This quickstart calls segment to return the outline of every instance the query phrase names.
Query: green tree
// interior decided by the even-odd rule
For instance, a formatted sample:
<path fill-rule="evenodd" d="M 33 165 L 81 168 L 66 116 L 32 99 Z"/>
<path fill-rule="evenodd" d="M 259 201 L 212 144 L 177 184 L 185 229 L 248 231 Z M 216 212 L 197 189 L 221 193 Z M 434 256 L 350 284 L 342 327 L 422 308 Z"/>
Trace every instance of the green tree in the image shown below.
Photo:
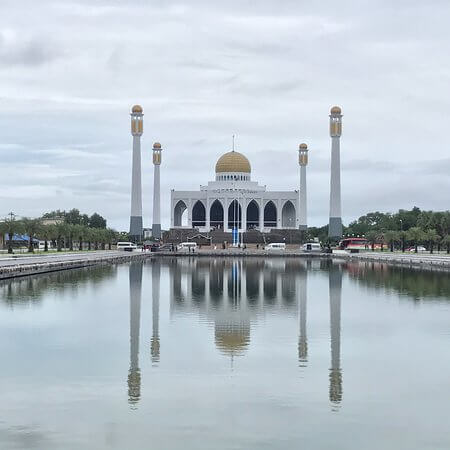
<path fill-rule="evenodd" d="M 434 245 L 437 241 L 438 243 L 441 238 L 440 237 L 434 229 L 429 229 L 425 234 L 424 239 L 429 243 L 429 247 L 430 253 L 433 253 Z"/>
<path fill-rule="evenodd" d="M 418 246 L 424 239 L 425 235 L 422 229 L 418 227 L 413 227 L 409 229 L 407 233 L 408 239 L 412 242 L 415 249 L 415 253 L 419 252 L 418 251 Z"/>
<path fill-rule="evenodd" d="M 1 223 L 0 227 L 4 235 L 8 234 L 8 254 L 13 254 L 13 239 L 15 234 L 19 234 L 23 232 L 22 223 L 18 221 L 12 216 L 11 218 L 7 218 Z"/>
<path fill-rule="evenodd" d="M 446 234 L 442 239 L 442 244 L 446 247 L 447 253 L 448 254 L 450 254 L 450 234 Z"/>
<path fill-rule="evenodd" d="M 105 219 L 97 213 L 93 213 L 89 219 L 89 227 L 94 228 L 106 228 L 107 223 L 106 219 Z"/>
<path fill-rule="evenodd" d="M 375 249 L 375 243 L 378 241 L 379 237 L 379 233 L 375 231 L 369 231 L 365 236 L 367 240 L 371 246 L 372 251 L 376 250 Z"/>
<path fill-rule="evenodd" d="M 41 227 L 41 223 L 40 219 L 23 218 L 21 222 L 22 222 L 22 227 L 24 231 L 28 236 L 29 242 L 28 248 L 28 252 L 29 252 L 33 253 L 34 251 L 33 239 L 39 232 Z"/>
<path fill-rule="evenodd" d="M 48 241 L 52 238 L 51 227 L 52 226 L 46 225 L 42 225 L 42 223 L 38 234 L 40 239 L 45 241 L 44 250 L 44 252 L 48 252 Z"/>
<path fill-rule="evenodd" d="M 108 245 L 108 249 L 111 250 L 112 244 L 115 242 L 117 242 L 117 238 L 118 234 L 115 230 L 108 228 L 107 231 Z"/>
<path fill-rule="evenodd" d="M 57 244 L 57 251 L 60 252 L 62 251 L 62 246 L 66 247 L 66 239 L 68 232 L 67 224 L 64 222 L 63 222 L 56 224 L 55 227 L 57 235 L 57 240 L 56 238 Z"/>
<path fill-rule="evenodd" d="M 80 212 L 78 209 L 74 208 L 65 214 L 65 222 L 69 224 L 76 225 L 80 224 L 81 222 L 81 217 Z"/>
<path fill-rule="evenodd" d="M 398 232 L 393 230 L 389 230 L 384 233 L 384 238 L 386 242 L 390 247 L 390 251 L 393 252 L 395 243 L 398 242 L 399 238 L 399 234 Z"/>

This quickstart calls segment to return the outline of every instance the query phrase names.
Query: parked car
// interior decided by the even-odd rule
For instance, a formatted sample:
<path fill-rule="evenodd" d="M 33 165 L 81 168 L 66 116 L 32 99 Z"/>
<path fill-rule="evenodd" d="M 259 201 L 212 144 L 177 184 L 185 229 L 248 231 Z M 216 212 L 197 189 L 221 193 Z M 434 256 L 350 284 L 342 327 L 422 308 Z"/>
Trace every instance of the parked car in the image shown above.
<path fill-rule="evenodd" d="M 284 243 L 271 243 L 265 246 L 265 250 L 274 251 L 284 251 L 286 248 L 286 244 Z"/>
<path fill-rule="evenodd" d="M 129 242 L 117 242 L 117 250 L 126 251 L 132 251 L 137 249 L 137 245 L 133 243 Z"/>
<path fill-rule="evenodd" d="M 301 249 L 304 251 L 309 252 L 321 252 L 322 250 L 320 243 L 316 242 L 310 242 L 302 245 Z"/>
<path fill-rule="evenodd" d="M 417 246 L 417 251 L 420 252 L 425 252 L 426 250 L 427 249 L 423 246 Z M 415 247 L 411 247 L 406 250 L 410 252 L 415 252 Z"/>
<path fill-rule="evenodd" d="M 182 242 L 177 246 L 177 250 L 180 251 L 195 251 L 197 248 L 197 243 L 193 242 Z"/>

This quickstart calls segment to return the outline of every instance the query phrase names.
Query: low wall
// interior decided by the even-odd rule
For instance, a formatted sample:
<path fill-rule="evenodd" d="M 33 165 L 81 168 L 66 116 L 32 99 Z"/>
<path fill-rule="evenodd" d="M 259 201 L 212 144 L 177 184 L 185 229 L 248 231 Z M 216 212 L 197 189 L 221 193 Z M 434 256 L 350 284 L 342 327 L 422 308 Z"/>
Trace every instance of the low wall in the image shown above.
<path fill-rule="evenodd" d="M 103 264 L 108 264 L 128 261 L 132 259 L 140 258 L 143 259 L 152 256 L 152 254 L 147 254 L 137 253 L 135 254 L 125 253 L 122 255 L 113 255 L 109 256 L 101 255 L 97 257 L 91 255 L 87 258 L 72 259 L 65 261 L 54 261 L 22 263 L 16 265 L 0 266 L 0 279 L 5 279 L 38 274 L 85 267 Z"/>

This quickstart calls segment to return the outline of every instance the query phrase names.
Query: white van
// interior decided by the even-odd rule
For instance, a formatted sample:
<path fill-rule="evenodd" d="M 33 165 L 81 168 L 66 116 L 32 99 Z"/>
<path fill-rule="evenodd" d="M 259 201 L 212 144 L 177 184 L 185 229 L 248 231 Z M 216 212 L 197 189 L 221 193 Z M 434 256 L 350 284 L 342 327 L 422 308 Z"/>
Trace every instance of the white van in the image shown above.
<path fill-rule="evenodd" d="M 284 251 L 286 248 L 286 244 L 284 243 L 271 243 L 265 246 L 266 251 L 267 250 L 272 251 L 272 250 L 277 251 Z"/>
<path fill-rule="evenodd" d="M 129 242 L 117 242 L 117 250 L 126 251 L 132 251 L 136 249 L 137 249 L 137 245 L 133 243 Z"/>
<path fill-rule="evenodd" d="M 182 242 L 177 246 L 177 250 L 180 251 L 187 251 L 194 252 L 197 248 L 197 243 L 193 242 Z"/>
<path fill-rule="evenodd" d="M 302 245 L 301 249 L 306 252 L 320 252 L 322 251 L 320 243 L 316 242 L 309 242 Z"/>

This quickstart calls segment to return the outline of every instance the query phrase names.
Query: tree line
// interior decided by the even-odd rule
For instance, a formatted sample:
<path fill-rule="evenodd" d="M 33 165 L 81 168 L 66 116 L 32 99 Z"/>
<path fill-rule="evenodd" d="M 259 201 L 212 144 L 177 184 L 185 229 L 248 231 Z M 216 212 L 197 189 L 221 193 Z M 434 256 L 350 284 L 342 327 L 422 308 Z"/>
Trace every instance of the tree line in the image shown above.
<path fill-rule="evenodd" d="M 375 244 L 388 247 L 392 251 L 397 248 L 403 251 L 409 246 L 414 247 L 416 252 L 419 245 L 425 245 L 432 254 L 436 247 L 439 251 L 444 247 L 450 254 L 450 211 L 426 211 L 414 206 L 411 210 L 400 209 L 395 213 L 372 212 L 360 217 L 342 229 L 344 237 L 365 237 L 374 251 Z M 328 242 L 328 226 L 322 227 L 312 227 L 308 229 L 309 238 L 316 237 L 323 242 Z"/>
<path fill-rule="evenodd" d="M 44 241 L 44 251 L 47 252 L 51 246 L 61 252 L 65 248 L 71 250 L 81 250 L 85 249 L 90 250 L 106 249 L 106 245 L 110 250 L 112 245 L 121 240 L 128 240 L 128 235 L 106 227 L 106 220 L 96 212 L 89 217 L 85 214 L 81 214 L 77 209 L 73 209 L 68 212 L 62 211 L 53 211 L 45 214 L 40 218 L 29 218 L 25 217 L 17 221 L 13 215 L 0 222 L 0 232 L 3 236 L 8 235 L 8 239 L 7 243 L 8 253 L 13 253 L 13 241 L 14 235 L 26 234 L 28 241 L 28 252 L 34 252 L 35 248 L 34 240 Z M 54 223 L 45 223 L 49 219 L 55 219 Z"/>

